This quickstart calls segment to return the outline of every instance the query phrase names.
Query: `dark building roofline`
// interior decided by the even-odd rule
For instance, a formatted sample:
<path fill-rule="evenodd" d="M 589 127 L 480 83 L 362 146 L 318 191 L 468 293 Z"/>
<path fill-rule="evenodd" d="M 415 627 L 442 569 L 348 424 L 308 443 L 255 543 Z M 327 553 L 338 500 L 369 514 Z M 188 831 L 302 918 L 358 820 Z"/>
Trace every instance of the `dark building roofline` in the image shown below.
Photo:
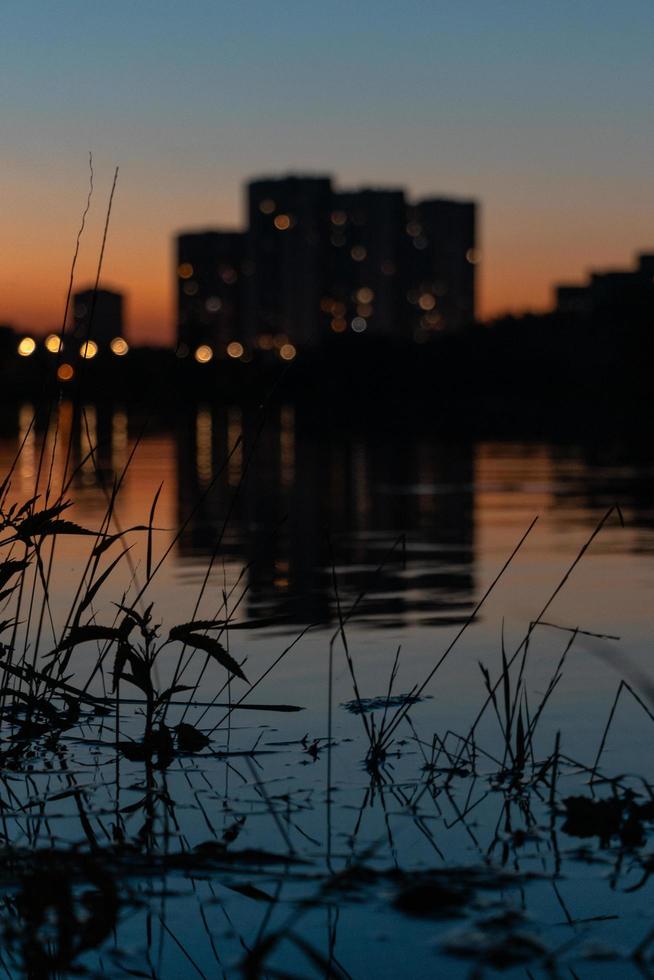
<path fill-rule="evenodd" d="M 174 239 L 180 239 L 186 237 L 191 237 L 205 235 L 236 236 L 245 236 L 246 232 L 242 229 L 227 229 L 211 227 L 207 227 L 188 230 L 178 231 L 174 233 Z"/>

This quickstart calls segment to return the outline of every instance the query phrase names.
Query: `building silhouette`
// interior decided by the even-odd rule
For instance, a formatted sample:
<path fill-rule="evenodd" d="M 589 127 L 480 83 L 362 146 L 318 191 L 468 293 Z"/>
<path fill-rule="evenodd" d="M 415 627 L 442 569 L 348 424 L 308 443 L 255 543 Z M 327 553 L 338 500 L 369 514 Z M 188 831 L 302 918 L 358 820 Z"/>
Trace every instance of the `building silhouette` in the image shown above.
<path fill-rule="evenodd" d="M 112 340 L 124 337 L 124 299 L 121 293 L 107 289 L 95 289 L 89 288 L 75 293 L 73 298 L 71 327 L 73 337 L 81 342 L 92 341 L 102 350 L 108 348 Z"/>
<path fill-rule="evenodd" d="M 212 354 L 223 355 L 229 342 L 237 341 L 237 357 L 254 348 L 292 359 L 296 349 L 318 347 L 332 335 L 352 332 L 390 340 L 425 340 L 438 331 L 458 331 L 475 320 L 476 203 L 435 198 L 408 205 L 400 188 L 333 189 L 330 176 L 292 175 L 255 179 L 246 185 L 247 229 L 244 233 L 212 231 L 180 234 L 177 239 L 178 342 L 182 353 L 196 352 L 200 345 L 209 345 Z"/>
<path fill-rule="evenodd" d="M 476 247 L 476 206 L 474 202 L 434 198 L 423 200 L 410 210 L 406 228 L 408 243 L 405 265 L 409 281 L 408 298 L 412 311 L 411 322 L 418 339 L 433 331 L 457 331 L 475 320 L 475 270 L 478 259 Z"/>
<path fill-rule="evenodd" d="M 332 200 L 330 239 L 330 278 L 325 309 L 331 314 L 330 327 L 336 333 L 351 329 L 360 332 L 370 329 L 371 333 L 387 337 L 402 336 L 406 330 L 403 243 L 406 207 L 403 191 L 392 189 L 363 189 L 356 191 L 334 193 Z"/>
<path fill-rule="evenodd" d="M 266 178 L 250 182 L 247 187 L 248 232 L 247 245 L 251 273 L 246 295 L 245 335 L 251 343 L 267 348 L 276 336 L 297 346 L 312 346 L 320 341 L 324 317 L 321 310 L 321 300 L 325 292 L 332 191 L 330 177 L 289 176 L 279 179 Z"/>
<path fill-rule="evenodd" d="M 643 319 L 650 319 L 654 311 L 654 254 L 642 253 L 636 256 L 636 267 L 631 270 L 613 270 L 592 273 L 586 284 L 565 284 L 555 287 L 555 311 L 560 314 L 592 319 L 598 322 L 609 321 L 613 323 L 636 323 Z"/>
<path fill-rule="evenodd" d="M 223 353 L 229 344 L 242 339 L 242 302 L 245 246 L 245 236 L 240 232 L 206 231 L 182 233 L 177 237 L 176 270 L 178 308 L 177 340 L 179 354 L 183 356 L 208 345 L 213 353 Z"/>

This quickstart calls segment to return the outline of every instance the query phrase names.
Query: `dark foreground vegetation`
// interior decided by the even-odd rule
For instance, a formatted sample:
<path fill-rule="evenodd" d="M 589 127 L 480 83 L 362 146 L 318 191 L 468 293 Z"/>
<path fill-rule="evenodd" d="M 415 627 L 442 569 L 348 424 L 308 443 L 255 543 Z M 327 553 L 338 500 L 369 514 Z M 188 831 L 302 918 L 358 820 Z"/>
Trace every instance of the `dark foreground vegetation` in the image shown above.
<path fill-rule="evenodd" d="M 96 528 L 77 524 L 70 498 L 77 471 L 90 457 L 67 467 L 60 487 L 54 484 L 47 440 L 43 440 L 32 498 L 12 499 L 12 469 L 0 486 L 1 719 L 0 794 L 3 943 L 0 966 L 8 976 L 301 977 L 430 976 L 441 969 L 452 975 L 572 976 L 650 974 L 654 923 L 633 905 L 650 882 L 654 792 L 645 762 L 610 772 L 603 765 L 619 704 L 654 722 L 654 687 L 635 666 L 616 658 L 624 671 L 593 759 L 577 758 L 574 727 L 554 733 L 545 724 L 576 643 L 592 643 L 599 660 L 616 659 L 614 638 L 550 621 L 549 609 L 607 523 L 622 520 L 616 508 L 608 509 L 514 648 L 500 647 L 479 664 L 479 710 L 455 728 L 440 729 L 429 700 L 448 697 L 437 677 L 531 533 L 533 522 L 426 674 L 397 689 L 402 652 L 398 649 L 376 691 L 362 691 L 350 634 L 376 574 L 358 597 L 344 602 L 335 565 L 331 576 L 338 627 L 322 644 L 327 681 L 319 710 L 275 697 L 275 676 L 285 658 L 298 656 L 313 627 L 289 636 L 277 620 L 244 620 L 240 611 L 248 586 L 207 590 L 226 529 L 217 535 L 195 606 L 185 617 L 157 605 L 157 578 L 185 523 L 161 546 L 156 496 L 141 525 L 121 528 L 116 510 L 127 469 L 104 481 L 105 512 Z M 535 693 L 529 682 L 534 638 L 545 629 L 556 651 L 548 682 Z M 250 662 L 242 639 L 267 631 L 277 652 L 263 668 Z M 72 584 L 61 594 L 61 558 L 69 541 L 87 543 Z M 568 883 L 597 865 L 604 871 L 601 900 L 581 887 L 567 902 Z M 357 934 L 366 915 L 390 930 L 380 954 Z M 333 674 L 344 664 L 352 687 L 349 701 L 337 704 Z M 378 567 L 405 559 L 402 536 L 390 544 Z M 612 940 L 612 925 L 630 917 L 626 943 Z"/>

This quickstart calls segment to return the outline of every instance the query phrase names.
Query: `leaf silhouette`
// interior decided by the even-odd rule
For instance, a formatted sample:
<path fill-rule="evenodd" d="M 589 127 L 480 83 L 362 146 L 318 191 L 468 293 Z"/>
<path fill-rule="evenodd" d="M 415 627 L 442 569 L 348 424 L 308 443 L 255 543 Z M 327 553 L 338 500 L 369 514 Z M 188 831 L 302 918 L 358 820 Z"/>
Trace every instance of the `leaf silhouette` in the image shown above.
<path fill-rule="evenodd" d="M 169 632 L 169 639 L 187 642 L 186 637 L 196 631 L 222 628 L 225 624 L 225 620 L 198 620 L 173 626 Z"/>
<path fill-rule="evenodd" d="M 155 703 L 158 705 L 168 702 L 175 694 L 190 690 L 193 688 L 189 685 L 175 685 L 166 689 L 160 694 L 158 696 Z"/>
<path fill-rule="evenodd" d="M 192 646 L 203 650 L 224 667 L 232 674 L 248 683 L 247 679 L 236 660 L 230 655 L 220 642 L 211 637 L 189 632 L 185 638 L 185 642 Z"/>
<path fill-rule="evenodd" d="M 4 587 L 11 577 L 21 571 L 25 570 L 29 565 L 29 560 L 5 560 L 0 566 L 0 590 Z"/>
<path fill-rule="evenodd" d="M 56 534 L 84 535 L 97 537 L 97 532 L 82 527 L 74 522 L 61 519 L 56 519 L 48 522 L 41 528 L 36 533 L 41 536 Z"/>
<path fill-rule="evenodd" d="M 136 531 L 149 531 L 148 525 L 134 525 L 120 532 L 104 536 L 100 542 L 95 546 L 92 553 L 93 557 L 99 557 L 113 544 L 117 541 L 122 539 L 127 534 Z M 159 528 L 153 528 L 153 530 L 163 530 Z"/>
<path fill-rule="evenodd" d="M 95 624 L 89 624 L 80 626 L 72 626 L 67 635 L 52 652 L 48 656 L 54 655 L 60 651 L 68 649 L 85 642 L 94 641 L 119 641 L 125 638 L 125 630 L 121 628 L 106 626 Z"/>
<path fill-rule="evenodd" d="M 177 746 L 180 751 L 193 753 L 201 750 L 210 744 L 210 738 L 192 725 L 185 723 L 181 723 L 176 726 L 177 742 Z"/>

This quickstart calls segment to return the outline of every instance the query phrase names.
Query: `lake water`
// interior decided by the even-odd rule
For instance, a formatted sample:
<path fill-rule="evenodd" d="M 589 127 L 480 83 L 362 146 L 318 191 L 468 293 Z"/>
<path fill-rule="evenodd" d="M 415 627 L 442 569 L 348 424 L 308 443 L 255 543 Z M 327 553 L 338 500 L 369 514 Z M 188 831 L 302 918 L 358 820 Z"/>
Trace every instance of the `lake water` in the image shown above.
<path fill-rule="evenodd" d="M 522 952 L 508 975 L 533 975 L 640 976 L 628 955 L 651 929 L 649 885 L 631 892 L 648 865 L 641 854 L 625 856 L 624 841 L 587 840 L 588 854 L 550 818 L 544 784 L 531 796 L 493 784 L 505 748 L 492 704 L 476 728 L 480 770 L 450 783 L 445 770 L 464 763 L 457 753 L 486 696 L 480 661 L 495 682 L 501 673 L 502 646 L 511 657 L 608 509 L 619 506 L 609 517 L 529 637 L 520 709 L 533 715 L 572 636 L 562 675 L 539 723 L 533 762 L 548 758 L 560 732 L 560 775 L 571 795 L 588 793 L 588 778 L 620 679 L 625 678 L 647 706 L 653 620 L 654 452 L 598 440 L 593 446 L 448 438 L 422 418 L 384 430 L 350 424 L 317 425 L 295 405 L 275 406 L 263 417 L 251 408 L 199 405 L 164 421 L 130 417 L 128 410 L 88 405 L 80 422 L 65 402 L 41 475 L 58 492 L 65 474 L 74 472 L 70 518 L 86 528 L 99 528 L 110 487 L 141 438 L 118 493 L 113 531 L 147 524 L 153 499 L 161 485 L 154 521 L 154 563 L 172 546 L 145 594 L 163 631 L 193 619 L 229 618 L 228 649 L 257 687 L 253 702 L 301 706 L 298 713 L 232 712 L 228 731 L 217 708 L 171 709 L 171 719 L 191 721 L 212 734 L 214 751 L 256 752 L 251 756 L 189 755 L 155 777 L 178 806 L 160 818 L 169 836 L 188 850 L 226 834 L 245 846 L 292 853 L 306 865 L 198 868 L 126 875 L 120 924 L 113 942 L 79 958 L 107 975 L 130 969 L 149 976 L 277 976 L 285 969 L 296 976 L 486 976 L 500 966 L 489 952 L 493 935 Z M 361 715 L 342 706 L 354 700 L 353 670 L 361 699 L 384 698 L 397 655 L 397 695 L 420 686 L 471 614 L 534 519 L 536 523 L 505 572 L 394 736 L 382 775 L 372 778 L 362 764 L 368 744 Z M 624 690 L 601 759 L 607 773 L 652 778 L 651 721 Z M 21 500 L 33 495 L 43 429 L 28 403 L 5 413 L 0 461 L 6 472 L 20 442 L 24 446 L 13 471 L 11 496 Z M 54 585 L 39 651 L 55 646 L 90 546 L 86 537 L 57 539 Z M 77 733 L 61 735 L 93 789 L 92 815 L 107 828 L 116 800 L 110 734 L 81 756 Z M 145 531 L 127 534 L 134 547 L 93 602 L 97 622 L 111 622 L 123 588 L 136 592 L 146 573 Z M 200 675 L 192 664 L 181 681 L 196 685 L 195 703 L 243 696 L 247 687 L 213 664 Z M 78 838 L 74 802 L 57 802 L 49 830 L 14 826 L 30 845 Z M 412 910 L 411 875 L 455 869 L 448 899 L 434 898 L 434 880 Z M 141 764 L 124 761 L 119 783 L 121 807 L 134 803 L 144 787 Z M 90 646 L 73 653 L 75 683 L 86 681 L 95 662 Z M 177 651 L 170 650 L 156 663 L 160 688 L 176 677 Z M 441 741 L 440 783 L 425 779 Z M 88 690 L 103 696 L 109 677 L 98 671 Z M 280 934 L 264 957 L 254 961 L 262 939 Z M 351 668 L 338 633 L 340 609 Z M 138 714 L 124 722 L 127 733 L 138 730 Z M 39 773 L 56 797 L 57 778 Z"/>

